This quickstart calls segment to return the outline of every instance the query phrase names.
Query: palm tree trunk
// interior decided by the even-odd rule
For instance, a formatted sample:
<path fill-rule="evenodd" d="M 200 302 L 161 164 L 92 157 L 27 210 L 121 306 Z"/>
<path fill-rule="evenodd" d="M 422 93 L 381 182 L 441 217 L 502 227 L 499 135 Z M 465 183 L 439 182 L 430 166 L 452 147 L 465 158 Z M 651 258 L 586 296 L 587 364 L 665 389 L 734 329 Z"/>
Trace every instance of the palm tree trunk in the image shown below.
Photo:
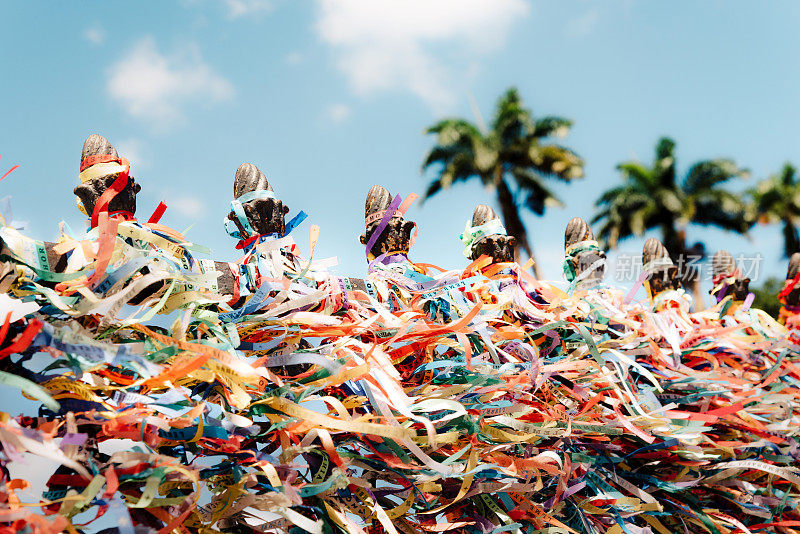
<path fill-rule="evenodd" d="M 692 293 L 694 304 L 694 309 L 699 310 L 705 308 L 704 297 L 700 287 L 700 274 L 698 268 L 690 263 L 692 259 L 688 255 L 685 234 L 675 228 L 674 221 L 667 223 L 662 224 L 663 243 L 679 270 L 678 274 L 684 287 Z"/>
<path fill-rule="evenodd" d="M 670 221 L 669 223 L 664 223 L 661 225 L 662 231 L 662 242 L 664 245 L 673 261 L 677 264 L 680 260 L 681 255 L 685 253 L 685 247 L 679 231 L 675 227 L 674 221 Z"/>
<path fill-rule="evenodd" d="M 800 235 L 798 235 L 798 231 L 790 219 L 784 217 L 783 222 L 783 228 L 785 252 L 786 258 L 791 257 L 792 254 L 800 251 Z"/>
<path fill-rule="evenodd" d="M 529 242 L 524 224 L 521 219 L 518 208 L 511 191 L 502 176 L 502 170 L 499 166 L 495 174 L 495 181 L 497 193 L 497 198 L 501 211 L 504 225 L 509 235 L 514 236 L 516 240 L 515 249 L 515 260 L 519 263 L 519 247 L 523 248 L 529 257 L 535 261 L 533 266 L 535 278 L 540 278 L 540 272 L 533 254 L 532 248 Z"/>

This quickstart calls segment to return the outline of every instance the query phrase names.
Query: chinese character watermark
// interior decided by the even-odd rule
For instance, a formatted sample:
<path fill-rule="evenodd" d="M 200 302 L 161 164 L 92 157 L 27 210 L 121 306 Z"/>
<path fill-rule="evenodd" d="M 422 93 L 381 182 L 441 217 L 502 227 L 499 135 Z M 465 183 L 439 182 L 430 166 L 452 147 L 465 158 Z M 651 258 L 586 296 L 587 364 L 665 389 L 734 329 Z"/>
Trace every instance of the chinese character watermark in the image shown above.
<path fill-rule="evenodd" d="M 714 270 L 711 259 L 698 254 L 679 255 L 673 262 L 677 271 L 677 277 L 683 280 L 701 280 L 712 281 L 714 274 Z M 611 271 L 616 282 L 627 283 L 634 282 L 639 279 L 642 273 L 643 266 L 641 254 L 620 253 L 615 256 Z M 742 253 L 735 257 L 736 264 L 741 278 L 748 278 L 753 281 L 758 280 L 764 258 L 761 253 L 749 254 Z"/>

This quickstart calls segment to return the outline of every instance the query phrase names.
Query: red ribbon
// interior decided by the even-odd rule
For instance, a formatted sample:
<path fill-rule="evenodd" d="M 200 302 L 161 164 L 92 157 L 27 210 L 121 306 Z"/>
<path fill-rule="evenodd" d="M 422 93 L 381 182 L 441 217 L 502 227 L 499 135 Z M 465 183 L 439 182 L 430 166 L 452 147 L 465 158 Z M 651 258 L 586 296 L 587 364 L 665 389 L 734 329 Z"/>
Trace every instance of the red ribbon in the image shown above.
<path fill-rule="evenodd" d="M 792 280 L 786 280 L 784 287 L 778 295 L 778 299 L 782 302 L 792 291 L 799 282 L 800 284 L 800 272 L 798 272 Z"/>
<path fill-rule="evenodd" d="M 126 186 L 128 182 L 128 172 L 120 172 L 119 176 L 118 176 L 109 188 L 103 193 L 95 204 L 91 219 L 91 227 L 94 228 L 98 226 L 98 217 L 101 212 L 108 212 L 108 207 L 110 203 Z"/>
<path fill-rule="evenodd" d="M 99 154 L 83 157 L 80 164 L 80 172 L 91 166 L 95 164 L 100 163 L 116 162 L 124 165 L 123 160 L 125 158 L 121 158 L 108 154 Z"/>
<path fill-rule="evenodd" d="M 167 206 L 162 200 L 153 213 L 150 217 L 147 222 L 153 224 L 158 223 L 165 212 L 167 208 Z"/>
<path fill-rule="evenodd" d="M 0 181 L 1 181 L 8 176 L 8 175 L 19 167 L 19 165 L 14 165 L 5 173 L 1 176 L 0 177 Z M 0 157 L 1 159 L 1 155 Z"/>
<path fill-rule="evenodd" d="M 102 163 L 116 162 L 124 167 L 110 187 L 102 194 L 95 204 L 94 209 L 91 215 L 91 227 L 94 228 L 98 225 L 98 214 L 104 211 L 108 212 L 108 207 L 111 201 L 126 187 L 129 177 L 130 164 L 126 159 L 107 154 L 97 154 L 99 155 L 87 156 L 81 160 L 80 169 L 81 172 L 95 164 Z M 130 214 L 131 219 L 134 217 Z"/>
<path fill-rule="evenodd" d="M 237 249 L 244 249 L 256 240 L 262 236 L 258 234 L 256 234 L 244 240 L 240 240 L 235 247 Z"/>
<path fill-rule="evenodd" d="M 43 324 L 40 320 L 32 320 L 28 325 L 23 333 L 10 345 L 1 351 L 0 352 L 0 359 L 4 358 L 11 354 L 20 352 L 28 348 L 36 335 L 37 335 L 42 328 Z"/>
<path fill-rule="evenodd" d="M 715 286 L 719 285 L 723 281 L 729 278 L 733 277 L 737 278 L 741 278 L 741 272 L 738 268 L 733 271 L 729 273 L 725 273 L 714 275 L 712 279 L 712 284 Z"/>
<path fill-rule="evenodd" d="M 124 210 L 112 212 L 109 213 L 109 218 L 114 219 L 114 218 L 121 219 L 124 221 L 136 221 L 135 216 L 131 212 Z"/>
<path fill-rule="evenodd" d="M 5 178 L 12 172 L 18 168 L 19 168 L 19 165 L 13 165 L 1 178 L 0 176 L 0 181 L 1 181 Z"/>

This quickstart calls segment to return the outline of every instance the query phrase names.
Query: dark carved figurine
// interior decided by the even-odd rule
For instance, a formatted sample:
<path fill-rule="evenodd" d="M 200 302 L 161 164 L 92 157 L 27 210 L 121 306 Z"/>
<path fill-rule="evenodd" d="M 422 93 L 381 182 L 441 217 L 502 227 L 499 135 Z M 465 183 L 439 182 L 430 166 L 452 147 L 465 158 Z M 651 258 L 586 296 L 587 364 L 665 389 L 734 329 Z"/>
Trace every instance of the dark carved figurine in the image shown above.
<path fill-rule="evenodd" d="M 712 258 L 712 265 L 713 287 L 710 292 L 716 299 L 719 303 L 726 295 L 731 295 L 735 301 L 743 302 L 749 293 L 749 287 L 750 279 L 742 276 L 738 268 L 734 259 L 728 251 L 724 250 L 719 250 Z"/>
<path fill-rule="evenodd" d="M 116 150 L 102 135 L 92 134 L 86 140 L 83 146 L 81 161 L 81 184 L 74 189 L 74 193 L 80 200 L 87 215 L 91 217 L 96 203 L 105 191 L 109 189 L 118 177 L 123 163 Z M 109 203 L 108 208 L 109 213 L 123 212 L 132 216 L 136 213 L 136 195 L 142 188 L 129 174 L 126 185 L 114 197 Z"/>
<path fill-rule="evenodd" d="M 273 190 L 266 177 L 256 166 L 250 163 L 242 163 L 236 172 L 234 183 L 234 198 L 238 200 L 249 194 L 255 198 L 240 201 L 247 223 L 246 225 L 234 211 L 229 212 L 228 217 L 237 227 L 241 236 L 245 239 L 254 235 L 262 235 L 277 234 L 281 236 L 285 233 L 285 216 L 290 210 L 282 201 L 274 197 Z M 269 192 L 266 194 L 260 194 L 256 192 Z"/>
<path fill-rule="evenodd" d="M 570 282 L 574 279 L 583 276 L 583 280 L 599 282 L 603 279 L 605 271 L 605 263 L 606 255 L 597 243 L 590 227 L 583 218 L 575 217 L 569 221 L 565 231 L 565 274 Z M 591 268 L 592 272 L 582 275 L 586 270 Z"/>
<path fill-rule="evenodd" d="M 649 275 L 646 284 L 648 285 L 651 299 L 664 291 L 681 288 L 680 278 L 678 274 L 678 269 L 673 263 L 666 249 L 659 239 L 651 238 L 645 242 L 643 249 L 643 267 L 649 271 Z"/>
<path fill-rule="evenodd" d="M 470 259 L 476 260 L 483 255 L 491 257 L 493 263 L 498 263 L 513 262 L 516 239 L 503 233 L 495 232 L 489 232 L 481 235 L 472 242 Z M 474 210 L 471 223 L 472 227 L 477 227 L 485 225 L 495 220 L 499 221 L 499 217 L 491 207 L 483 204 L 478 204 Z"/>
<path fill-rule="evenodd" d="M 416 223 L 406 220 L 400 213 L 391 214 L 391 219 L 375 241 L 369 252 L 370 260 L 383 254 L 394 254 L 407 255 L 409 251 L 411 242 L 411 235 Z M 367 245 L 379 227 L 385 213 L 392 203 L 392 196 L 386 188 L 378 185 L 373 185 L 367 194 L 365 206 L 365 222 L 366 228 L 365 233 L 360 236 L 361 243 Z"/>

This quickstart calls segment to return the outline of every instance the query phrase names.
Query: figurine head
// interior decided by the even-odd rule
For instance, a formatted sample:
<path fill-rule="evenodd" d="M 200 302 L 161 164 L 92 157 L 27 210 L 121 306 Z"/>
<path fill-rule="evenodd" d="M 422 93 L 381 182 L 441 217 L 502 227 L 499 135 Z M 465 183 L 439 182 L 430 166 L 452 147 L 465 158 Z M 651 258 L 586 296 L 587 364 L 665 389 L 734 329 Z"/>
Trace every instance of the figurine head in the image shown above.
<path fill-rule="evenodd" d="M 734 259 L 728 251 L 724 250 L 719 250 L 712 258 L 712 273 L 714 286 L 710 292 L 711 295 L 716 297 L 718 303 L 727 295 L 732 295 L 735 301 L 744 301 L 749 293 L 749 287 L 750 279 L 742 277 L 741 272 L 738 268 Z"/>
<path fill-rule="evenodd" d="M 271 186 L 262 172 L 254 165 L 250 163 L 243 163 L 237 169 L 234 182 L 234 209 L 229 213 L 227 218 L 234 224 L 243 239 L 256 235 L 266 235 L 276 233 L 282 236 L 285 232 L 285 216 L 290 209 L 283 202 L 275 197 Z M 241 207 L 241 212 L 237 213 L 237 207 Z"/>
<path fill-rule="evenodd" d="M 407 220 L 400 214 L 395 212 L 384 229 L 377 238 L 369 252 L 370 257 L 374 258 L 386 253 L 407 255 L 411 245 L 411 235 L 416 223 Z M 367 245 L 375 232 L 376 232 L 385 213 L 392 203 L 392 196 L 386 188 L 378 185 L 373 185 L 367 194 L 365 206 L 365 222 L 366 228 L 365 233 L 360 236 L 360 243 Z"/>
<path fill-rule="evenodd" d="M 79 206 L 89 217 L 93 214 L 96 203 L 122 173 L 128 173 L 129 166 L 126 160 L 119 157 L 115 148 L 102 135 L 92 134 L 86 140 L 83 146 L 81 161 L 81 184 L 74 189 L 74 193 L 79 199 Z M 108 213 L 122 212 L 134 216 L 136 209 L 136 195 L 142 189 L 132 176 L 128 176 L 126 185 L 110 201 L 108 207 Z"/>
<path fill-rule="evenodd" d="M 477 259 L 483 255 L 489 256 L 493 263 L 513 262 L 516 239 L 512 236 L 508 236 L 498 216 L 491 207 L 480 203 L 474 210 L 471 223 L 461 236 L 462 241 L 466 246 L 464 254 L 472 260 Z"/>
<path fill-rule="evenodd" d="M 678 274 L 678 269 L 674 264 L 662 242 L 655 238 L 650 238 L 645 243 L 643 249 L 643 268 L 647 270 L 649 274 L 647 281 L 651 298 L 666 290 L 677 289 L 681 288 L 681 283 Z"/>
<path fill-rule="evenodd" d="M 600 282 L 604 276 L 606 255 L 597 242 L 587 222 L 581 218 L 575 217 L 569 221 L 565 231 L 565 259 L 564 270 L 568 283 L 580 276 L 588 269 L 594 267 L 582 280 Z"/>

